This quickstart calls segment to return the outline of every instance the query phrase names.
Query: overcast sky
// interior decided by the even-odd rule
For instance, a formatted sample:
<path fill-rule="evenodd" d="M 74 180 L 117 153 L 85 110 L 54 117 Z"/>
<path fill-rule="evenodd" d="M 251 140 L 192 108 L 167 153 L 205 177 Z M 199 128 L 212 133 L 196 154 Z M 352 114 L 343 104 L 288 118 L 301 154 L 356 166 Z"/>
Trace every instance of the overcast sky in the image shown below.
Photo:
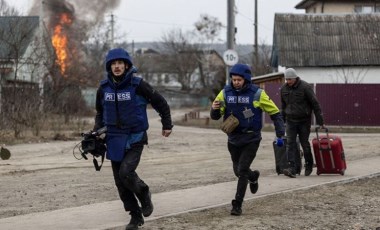
<path fill-rule="evenodd" d="M 121 2 L 118 8 L 113 11 L 108 13 L 107 20 L 109 20 L 111 13 L 115 15 L 116 27 L 117 34 L 124 34 L 126 42 L 159 41 L 163 34 L 175 28 L 180 28 L 186 31 L 194 30 L 194 23 L 199 20 L 201 14 L 207 14 L 216 18 L 225 25 L 227 25 L 227 0 L 120 0 Z M 259 43 L 264 42 L 268 44 L 272 44 L 274 17 L 275 13 L 304 13 L 304 10 L 297 10 L 293 7 L 302 0 L 258 0 L 258 23 Z M 253 44 L 254 40 L 254 0 L 235 0 L 236 10 L 235 24 L 237 28 L 236 43 L 241 44 Z M 31 6 L 32 0 L 6 0 L 10 5 L 14 6 L 22 12 L 26 14 Z M 226 29 L 225 27 L 220 34 L 219 42 L 226 42 Z"/>

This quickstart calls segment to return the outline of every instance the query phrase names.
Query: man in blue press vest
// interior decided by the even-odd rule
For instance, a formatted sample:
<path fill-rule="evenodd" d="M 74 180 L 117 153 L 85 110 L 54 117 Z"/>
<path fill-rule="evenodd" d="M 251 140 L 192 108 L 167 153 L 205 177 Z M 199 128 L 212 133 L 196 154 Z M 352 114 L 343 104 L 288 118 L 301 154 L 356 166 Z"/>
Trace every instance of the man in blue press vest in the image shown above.
<path fill-rule="evenodd" d="M 161 118 L 162 128 L 162 135 L 167 138 L 171 133 L 173 127 L 171 117 L 169 106 L 164 98 L 146 82 L 141 78 L 136 76 L 137 69 L 133 66 L 131 56 L 124 49 L 118 48 L 109 51 L 105 61 L 107 74 L 107 78 L 101 82 L 97 92 L 96 103 L 96 113 L 94 130 L 107 126 L 106 140 L 107 150 L 107 157 L 111 162 L 115 183 L 124 206 L 125 211 L 130 212 L 131 217 L 130 222 L 125 229 L 135 229 L 144 224 L 144 217 L 150 216 L 153 211 L 153 205 L 151 199 L 151 193 L 147 184 L 137 176 L 136 169 L 139 164 L 144 145 L 148 143 L 147 131 L 149 127 L 147 113 L 147 104 L 151 104 L 154 109 L 158 112 Z"/>
<path fill-rule="evenodd" d="M 255 158 L 262 138 L 261 135 L 263 111 L 269 114 L 274 123 L 278 146 L 282 146 L 283 142 L 282 138 L 285 132 L 282 116 L 278 108 L 265 92 L 257 86 L 251 83 L 251 71 L 249 66 L 244 64 L 235 64 L 230 71 L 231 84 L 225 86 L 217 96 L 212 105 L 210 115 L 212 119 L 219 120 L 222 116 L 224 121 L 228 121 L 231 115 L 236 117 L 238 125 L 232 130 L 228 127 L 226 128 L 228 137 L 228 147 L 233 165 L 233 170 L 236 177 L 238 177 L 237 189 L 234 200 L 232 200 L 232 206 L 231 215 L 238 216 L 242 214 L 242 205 L 247 187 L 249 182 L 251 193 L 255 194 L 258 190 L 258 180 L 260 173 L 258 170 L 251 171 L 250 166 Z"/>

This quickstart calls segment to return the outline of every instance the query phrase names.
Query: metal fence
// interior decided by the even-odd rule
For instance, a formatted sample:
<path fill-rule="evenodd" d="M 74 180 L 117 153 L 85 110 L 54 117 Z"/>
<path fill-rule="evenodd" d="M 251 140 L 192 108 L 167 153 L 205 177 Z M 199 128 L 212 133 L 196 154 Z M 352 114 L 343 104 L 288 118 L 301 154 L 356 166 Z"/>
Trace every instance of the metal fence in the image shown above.
<path fill-rule="evenodd" d="M 380 126 L 380 84 L 315 84 L 313 86 L 321 106 L 325 121 L 326 124 L 330 126 Z M 280 90 L 281 84 L 277 83 L 269 83 L 265 85 L 265 90 L 267 93 L 280 109 L 281 106 L 280 97 Z M 265 123 L 272 123 L 268 115 L 267 114 L 265 117 Z"/>

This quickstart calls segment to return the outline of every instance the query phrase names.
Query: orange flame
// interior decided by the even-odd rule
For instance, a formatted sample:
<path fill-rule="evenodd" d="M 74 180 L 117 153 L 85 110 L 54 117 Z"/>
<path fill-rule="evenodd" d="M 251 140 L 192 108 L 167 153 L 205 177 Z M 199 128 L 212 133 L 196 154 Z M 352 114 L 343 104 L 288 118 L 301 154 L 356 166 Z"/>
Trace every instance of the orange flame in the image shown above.
<path fill-rule="evenodd" d="M 63 27 L 72 23 L 72 19 L 70 18 L 68 14 L 61 14 L 59 24 L 57 24 L 54 28 L 54 33 L 52 37 L 52 43 L 54 47 L 57 58 L 57 63 L 60 67 L 60 72 L 61 70 L 62 75 L 64 75 L 67 67 L 68 49 L 67 47 L 68 41 L 67 35 L 65 34 L 63 30 L 64 29 Z"/>

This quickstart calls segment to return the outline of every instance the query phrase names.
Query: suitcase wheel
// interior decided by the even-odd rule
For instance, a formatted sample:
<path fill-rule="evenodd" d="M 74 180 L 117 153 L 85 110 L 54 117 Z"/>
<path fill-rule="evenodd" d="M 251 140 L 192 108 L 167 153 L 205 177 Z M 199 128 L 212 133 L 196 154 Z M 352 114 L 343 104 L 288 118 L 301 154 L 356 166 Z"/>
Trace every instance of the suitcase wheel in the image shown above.
<path fill-rule="evenodd" d="M 344 171 L 342 171 L 339 173 L 343 176 L 344 175 Z"/>
<path fill-rule="evenodd" d="M 281 174 L 281 170 L 279 166 L 276 166 L 276 171 L 279 176 Z"/>
<path fill-rule="evenodd" d="M 321 174 L 318 170 L 316 174 L 319 176 Z"/>

